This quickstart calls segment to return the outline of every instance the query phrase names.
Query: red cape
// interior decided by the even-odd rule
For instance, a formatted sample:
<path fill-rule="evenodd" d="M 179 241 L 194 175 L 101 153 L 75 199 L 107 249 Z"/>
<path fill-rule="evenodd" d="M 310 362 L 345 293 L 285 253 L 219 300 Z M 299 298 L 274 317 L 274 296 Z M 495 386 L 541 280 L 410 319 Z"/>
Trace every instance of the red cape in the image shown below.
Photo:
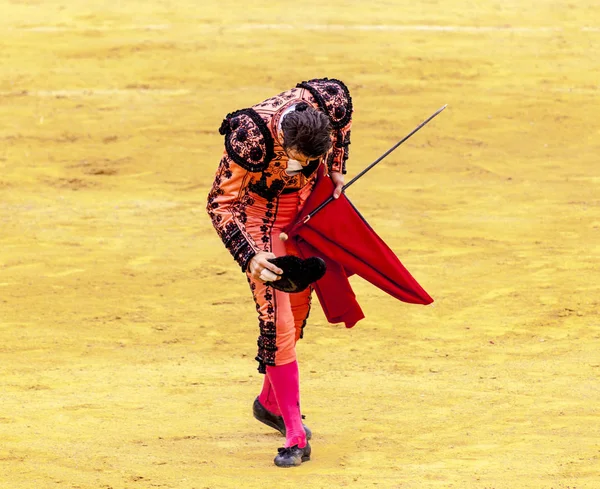
<path fill-rule="evenodd" d="M 293 226 L 288 232 L 289 238 L 294 240 L 301 257 L 318 256 L 325 260 L 327 267 L 326 275 L 314 284 L 317 295 L 329 322 L 334 323 L 344 322 L 347 327 L 352 327 L 364 316 L 348 280 L 349 275 L 357 274 L 390 295 L 404 302 L 418 304 L 431 304 L 433 300 L 411 275 L 394 253 L 375 232 L 346 197 L 343 193 L 339 198 L 328 204 L 305 224 Z M 333 183 L 320 168 L 316 186 L 308 199 L 299 217 L 298 222 L 332 195 L 334 187 Z"/>

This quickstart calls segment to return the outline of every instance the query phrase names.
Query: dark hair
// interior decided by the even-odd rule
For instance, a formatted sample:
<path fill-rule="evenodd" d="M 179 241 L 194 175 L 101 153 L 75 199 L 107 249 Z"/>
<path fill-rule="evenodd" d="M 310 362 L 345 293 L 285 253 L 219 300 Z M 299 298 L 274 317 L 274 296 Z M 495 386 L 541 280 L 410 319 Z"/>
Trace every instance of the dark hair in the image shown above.
<path fill-rule="evenodd" d="M 281 126 L 283 131 L 284 143 L 284 148 L 294 149 L 308 157 L 318 157 L 324 155 L 331 148 L 332 144 L 331 138 L 332 128 L 329 118 L 323 113 L 311 107 L 300 107 L 285 116 L 282 121 Z"/>

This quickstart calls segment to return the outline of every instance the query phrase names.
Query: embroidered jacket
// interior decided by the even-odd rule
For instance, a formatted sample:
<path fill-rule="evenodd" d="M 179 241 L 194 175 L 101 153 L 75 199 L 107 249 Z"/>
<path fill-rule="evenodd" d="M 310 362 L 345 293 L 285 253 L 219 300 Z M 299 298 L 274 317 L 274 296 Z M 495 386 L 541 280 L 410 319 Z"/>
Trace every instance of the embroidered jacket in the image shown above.
<path fill-rule="evenodd" d="M 334 132 L 332 149 L 322 158 L 326 163 L 329 171 L 346 172 L 345 164 L 348 156 L 353 107 L 348 88 L 339 80 L 323 78 L 299 83 L 296 87 L 249 108 L 230 113 L 224 119 L 219 131 L 225 138 L 225 149 L 211 190 L 208 196 L 207 209 L 214 227 L 227 248 L 244 272 L 250 259 L 259 251 L 270 251 L 268 239 L 259 244 L 245 231 L 246 215 L 245 209 L 253 204 L 257 195 L 267 200 L 267 211 L 264 217 L 265 233 L 275 219 L 274 211 L 279 195 L 284 191 L 292 191 L 314 184 L 317 169 L 323 161 L 314 160 L 299 173 L 290 176 L 286 171 L 288 159 L 279 136 L 280 119 L 293 105 L 297 111 L 310 105 L 329 116 Z"/>

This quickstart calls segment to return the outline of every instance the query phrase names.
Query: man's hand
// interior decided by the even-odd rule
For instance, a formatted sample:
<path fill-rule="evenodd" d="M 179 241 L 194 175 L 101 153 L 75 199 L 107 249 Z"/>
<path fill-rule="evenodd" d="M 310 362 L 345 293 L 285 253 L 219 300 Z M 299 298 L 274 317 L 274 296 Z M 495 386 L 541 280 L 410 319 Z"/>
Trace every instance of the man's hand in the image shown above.
<path fill-rule="evenodd" d="M 272 252 L 259 252 L 252 257 L 248 264 L 248 270 L 253 278 L 264 282 L 271 281 L 275 281 L 280 279 L 280 276 L 284 271 L 267 260 L 276 257 Z"/>
<path fill-rule="evenodd" d="M 330 174 L 332 180 L 335 186 L 333 194 L 333 198 L 336 199 L 341 195 L 343 186 L 344 186 L 344 176 L 342 173 L 338 172 L 333 172 L 333 170 Z"/>

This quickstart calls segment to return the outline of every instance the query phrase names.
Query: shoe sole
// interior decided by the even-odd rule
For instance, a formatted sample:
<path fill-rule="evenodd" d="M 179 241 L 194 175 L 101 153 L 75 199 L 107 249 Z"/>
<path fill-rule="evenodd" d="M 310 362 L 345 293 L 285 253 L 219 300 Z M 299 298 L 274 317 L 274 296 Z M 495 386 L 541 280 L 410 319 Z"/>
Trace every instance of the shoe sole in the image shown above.
<path fill-rule="evenodd" d="M 303 456 L 301 459 L 301 464 L 297 465 L 281 465 L 275 464 L 277 467 L 284 468 L 298 467 L 299 466 L 303 463 L 311 460 L 310 455 L 307 456 Z"/>
<path fill-rule="evenodd" d="M 260 422 L 274 429 L 279 432 L 284 436 L 286 435 L 286 430 L 281 430 L 276 424 L 266 420 L 262 419 L 255 415 L 254 414 L 254 418 Z M 307 441 L 310 441 L 312 438 L 312 432 L 309 436 L 307 433 Z"/>
<path fill-rule="evenodd" d="M 285 436 L 286 433 L 284 429 L 283 431 L 274 423 L 270 422 L 270 421 L 259 418 L 256 414 L 254 414 L 254 418 L 260 422 L 276 430 Z"/>
<path fill-rule="evenodd" d="M 256 407 L 253 407 L 253 417 L 260 422 L 276 430 L 286 437 L 286 431 L 285 427 L 282 428 L 279 424 L 264 418 L 260 416 L 260 412 L 257 412 Z M 312 438 L 312 431 L 307 427 L 303 423 L 303 427 L 306 433 L 307 441 L 310 441 Z M 258 402 L 258 398 L 257 400 L 254 402 Z M 262 406 L 260 406 L 263 410 Z"/>

